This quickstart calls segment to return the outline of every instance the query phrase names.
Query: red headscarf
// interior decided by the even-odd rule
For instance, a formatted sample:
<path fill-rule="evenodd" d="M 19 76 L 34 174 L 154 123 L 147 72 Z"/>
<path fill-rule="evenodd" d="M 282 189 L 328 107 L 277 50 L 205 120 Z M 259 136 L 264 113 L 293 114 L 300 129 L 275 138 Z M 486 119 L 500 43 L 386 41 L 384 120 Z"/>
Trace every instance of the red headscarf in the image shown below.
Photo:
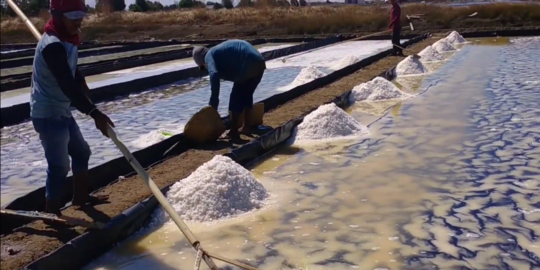
<path fill-rule="evenodd" d="M 82 0 L 50 0 L 50 10 L 54 14 L 45 26 L 45 32 L 49 34 L 58 37 L 62 41 L 71 43 L 77 46 L 80 44 L 80 36 L 78 33 L 74 35 L 68 33 L 63 24 L 61 17 L 55 15 L 63 14 L 67 12 L 76 11 L 81 11 L 86 12 L 86 8 Z"/>

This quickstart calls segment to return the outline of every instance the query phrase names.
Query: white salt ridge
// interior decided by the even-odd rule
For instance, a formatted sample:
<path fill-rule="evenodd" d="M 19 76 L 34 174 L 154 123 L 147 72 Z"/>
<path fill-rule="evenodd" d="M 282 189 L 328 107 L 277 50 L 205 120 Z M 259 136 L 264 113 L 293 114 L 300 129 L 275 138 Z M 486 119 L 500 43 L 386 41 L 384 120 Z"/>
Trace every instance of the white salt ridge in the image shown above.
<path fill-rule="evenodd" d="M 319 70 L 316 66 L 311 65 L 307 67 L 302 69 L 295 79 L 290 85 L 294 87 L 299 86 L 305 84 L 319 78 L 327 75 L 327 74 Z"/>
<path fill-rule="evenodd" d="M 421 56 L 421 61 L 429 62 L 434 61 L 441 61 L 445 59 L 444 55 L 440 54 L 437 50 L 433 48 L 434 47 L 430 45 L 425 48 L 425 49 L 421 51 L 418 55 Z"/>
<path fill-rule="evenodd" d="M 368 83 L 362 83 L 358 85 L 353 88 L 350 95 L 349 96 L 349 101 L 352 103 L 365 100 L 372 94 L 373 90 L 373 89 L 369 83 L 371 82 L 366 82 Z"/>
<path fill-rule="evenodd" d="M 442 53 L 456 50 L 456 49 L 449 41 L 444 38 L 443 38 L 433 44 L 432 46 L 437 52 Z"/>
<path fill-rule="evenodd" d="M 338 139 L 350 137 L 360 137 L 369 135 L 369 130 L 340 108 L 333 103 L 320 106 L 320 107 L 306 116 L 301 124 L 297 128 L 295 139 L 297 141 L 327 140 L 332 139 Z"/>
<path fill-rule="evenodd" d="M 154 130 L 146 134 L 139 136 L 138 138 L 131 142 L 132 145 L 136 147 L 143 148 L 156 144 L 170 137 L 163 134 L 170 134 L 175 135 L 180 133 L 183 132 L 183 127 L 180 128 L 175 130 L 170 130 L 162 129 Z"/>
<path fill-rule="evenodd" d="M 397 65 L 396 70 L 398 76 L 407 75 L 413 75 L 427 73 L 428 69 L 421 63 L 419 59 L 413 58 L 413 56 L 409 56 L 403 60 Z"/>
<path fill-rule="evenodd" d="M 262 184 L 256 180 L 249 171 L 231 159 L 221 155 L 217 155 L 211 160 L 202 165 L 195 171 L 186 178 L 174 184 L 167 193 L 167 197 L 178 214 L 185 220 L 195 222 L 207 222 L 230 218 L 261 208 L 265 205 L 265 201 L 269 196 L 268 192 Z M 161 210 L 160 218 L 168 220 L 164 211 Z"/>
<path fill-rule="evenodd" d="M 414 96 L 402 91 L 398 88 L 391 82 L 381 77 L 377 77 L 367 83 L 363 83 L 353 88 L 353 89 L 349 98 L 349 102 L 370 101 L 377 101 L 397 99 L 406 99 Z"/>
<path fill-rule="evenodd" d="M 356 63 L 360 61 L 360 59 L 355 56 L 351 55 L 347 56 L 346 56 L 339 61 L 341 62 L 339 62 L 333 66 L 332 67 L 333 70 L 338 70 L 346 67 Z"/>
<path fill-rule="evenodd" d="M 454 44 L 460 44 L 465 43 L 467 42 L 465 38 L 456 31 L 453 31 L 445 38 L 449 43 Z"/>

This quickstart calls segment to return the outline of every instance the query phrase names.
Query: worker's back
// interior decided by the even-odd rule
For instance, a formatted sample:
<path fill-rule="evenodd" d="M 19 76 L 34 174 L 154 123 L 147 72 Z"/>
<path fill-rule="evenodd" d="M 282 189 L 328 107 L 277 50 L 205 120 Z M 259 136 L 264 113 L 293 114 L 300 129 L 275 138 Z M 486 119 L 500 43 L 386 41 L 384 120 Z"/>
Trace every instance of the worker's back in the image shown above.
<path fill-rule="evenodd" d="M 67 42 L 62 42 L 55 36 L 45 33 L 37 44 L 36 51 L 34 58 L 31 87 L 30 106 L 32 118 L 44 118 L 61 116 L 66 117 L 71 117 L 71 111 L 70 109 L 71 101 L 62 91 L 57 81 L 50 70 L 42 56 L 42 52 L 45 47 L 52 43 L 58 42 L 63 44 L 68 54 L 68 62 L 73 77 L 77 68 L 78 54 L 77 46 Z M 74 91 L 77 89 L 71 89 Z"/>
<path fill-rule="evenodd" d="M 252 74 L 257 74 L 266 68 L 265 64 L 265 60 L 261 53 L 249 43 L 243 40 L 228 40 L 210 49 L 205 58 L 206 62 L 212 59 L 216 66 L 216 68 L 219 73 L 219 77 L 224 80 L 236 82 L 241 82 L 251 77 Z"/>

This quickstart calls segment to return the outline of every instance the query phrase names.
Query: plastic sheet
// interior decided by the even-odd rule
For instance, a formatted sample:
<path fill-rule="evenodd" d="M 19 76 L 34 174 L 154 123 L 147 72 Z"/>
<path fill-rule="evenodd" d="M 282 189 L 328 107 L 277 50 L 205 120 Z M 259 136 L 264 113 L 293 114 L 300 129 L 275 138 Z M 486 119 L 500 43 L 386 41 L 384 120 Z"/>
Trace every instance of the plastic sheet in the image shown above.
<path fill-rule="evenodd" d="M 126 238 L 141 228 L 158 205 L 157 199 L 153 196 L 130 208 L 111 220 L 105 229 L 98 231 L 90 231 L 74 239 L 55 251 L 37 260 L 27 267 L 27 269 L 76 269 L 80 268 L 104 253 L 116 243 Z M 303 116 L 288 122 L 282 126 L 272 130 L 255 140 L 226 154 L 228 156 L 243 166 L 247 166 L 273 150 L 288 140 L 294 131 L 294 127 L 302 122 Z M 390 54 L 392 50 L 387 50 L 372 57 L 370 61 L 363 61 L 334 72 L 307 84 L 293 89 L 288 92 L 308 92 L 324 86 L 330 82 L 354 72 Z M 168 144 L 175 143 L 175 145 L 164 154 L 162 152 L 157 155 L 170 156 L 180 153 L 181 149 L 187 149 L 187 144 L 180 142 L 181 134 L 161 142 L 160 144 Z M 300 95 L 296 94 L 287 96 L 291 98 L 270 98 L 264 101 L 266 112 Z M 347 106 L 347 97 L 350 91 L 333 101 L 342 107 Z M 428 35 L 424 35 L 412 39 L 402 45 L 405 47 L 425 39 Z M 115 171 L 114 167 L 103 167 L 102 170 Z M 161 190 L 166 194 L 170 185 Z"/>

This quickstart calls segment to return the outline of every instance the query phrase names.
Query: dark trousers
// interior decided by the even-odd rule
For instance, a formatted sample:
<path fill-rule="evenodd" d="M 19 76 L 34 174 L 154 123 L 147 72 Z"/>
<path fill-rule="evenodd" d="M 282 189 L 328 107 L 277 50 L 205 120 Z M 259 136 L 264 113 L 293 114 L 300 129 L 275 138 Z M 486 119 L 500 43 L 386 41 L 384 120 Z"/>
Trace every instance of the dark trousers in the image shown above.
<path fill-rule="evenodd" d="M 253 96 L 255 91 L 262 79 L 264 73 L 264 69 L 250 78 L 242 82 L 235 82 L 233 85 L 229 101 L 229 111 L 237 113 L 242 113 L 245 108 L 251 109 L 253 105 Z"/>
<path fill-rule="evenodd" d="M 395 45 L 400 46 L 401 48 L 400 39 L 401 26 L 394 26 L 392 33 L 392 44 Z M 398 47 L 394 46 L 393 47 L 393 53 L 394 55 L 398 54 L 402 54 L 402 49 Z"/>

